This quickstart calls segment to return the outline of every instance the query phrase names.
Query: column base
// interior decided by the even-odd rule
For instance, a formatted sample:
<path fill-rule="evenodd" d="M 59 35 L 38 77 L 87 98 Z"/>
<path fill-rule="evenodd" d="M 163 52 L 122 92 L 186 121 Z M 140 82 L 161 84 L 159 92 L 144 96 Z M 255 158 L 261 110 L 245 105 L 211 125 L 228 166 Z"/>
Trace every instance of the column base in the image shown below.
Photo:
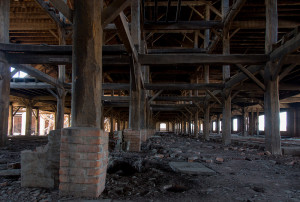
<path fill-rule="evenodd" d="M 106 172 L 108 161 L 108 133 L 96 128 L 72 127 L 70 128 L 62 129 L 61 145 L 60 150 L 60 160 L 59 181 L 60 179 L 59 192 L 60 196 L 64 196 L 93 197 L 98 197 L 103 191 L 105 187 Z"/>
<path fill-rule="evenodd" d="M 141 151 L 141 141 L 142 143 L 141 138 L 142 140 L 141 135 L 141 131 L 139 130 L 125 129 L 123 135 L 124 135 L 124 139 L 126 142 L 130 142 L 129 149 L 129 151 L 134 151 L 138 152 Z"/>

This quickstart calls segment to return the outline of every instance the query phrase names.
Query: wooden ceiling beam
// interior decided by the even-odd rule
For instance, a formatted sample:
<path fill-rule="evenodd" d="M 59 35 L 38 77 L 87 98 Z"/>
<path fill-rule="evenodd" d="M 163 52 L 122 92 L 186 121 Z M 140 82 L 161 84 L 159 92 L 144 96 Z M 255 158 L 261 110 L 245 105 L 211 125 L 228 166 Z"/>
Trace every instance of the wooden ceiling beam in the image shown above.
<path fill-rule="evenodd" d="M 50 1 L 56 9 L 60 12 L 71 22 L 73 22 L 73 13 L 72 11 L 68 6 L 63 0 L 50 0 Z"/>
<path fill-rule="evenodd" d="M 224 85 L 222 83 L 218 83 L 200 84 L 169 84 L 171 83 L 165 84 L 159 84 L 145 83 L 145 89 L 148 90 L 185 90 L 195 90 L 216 89 L 223 89 Z"/>
<path fill-rule="evenodd" d="M 207 54 L 139 54 L 139 60 L 142 65 L 175 65 L 182 64 L 186 65 L 209 64 L 265 64 L 269 59 L 269 55 L 260 54 L 262 55 L 254 54 L 255 55 L 233 54 L 229 55 L 215 54 L 211 55 Z"/>
<path fill-rule="evenodd" d="M 131 5 L 131 0 L 115 0 L 110 4 L 109 3 L 108 7 L 104 8 L 102 15 L 102 25 L 103 27 L 107 26 L 107 25 L 115 20 L 124 9 Z"/>

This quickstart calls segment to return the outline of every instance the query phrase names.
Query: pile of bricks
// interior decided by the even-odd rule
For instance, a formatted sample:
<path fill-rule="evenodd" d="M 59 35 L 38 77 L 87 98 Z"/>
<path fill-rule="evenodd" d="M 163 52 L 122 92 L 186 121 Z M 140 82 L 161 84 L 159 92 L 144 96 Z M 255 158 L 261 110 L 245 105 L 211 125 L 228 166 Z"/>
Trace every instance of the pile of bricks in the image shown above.
<path fill-rule="evenodd" d="M 105 182 L 108 159 L 108 133 L 96 128 L 76 128 L 67 128 L 62 130 L 61 143 L 59 179 L 60 181 L 59 190 L 61 196 L 68 196 L 72 195 L 74 196 L 97 197 L 102 193 L 105 187 Z"/>

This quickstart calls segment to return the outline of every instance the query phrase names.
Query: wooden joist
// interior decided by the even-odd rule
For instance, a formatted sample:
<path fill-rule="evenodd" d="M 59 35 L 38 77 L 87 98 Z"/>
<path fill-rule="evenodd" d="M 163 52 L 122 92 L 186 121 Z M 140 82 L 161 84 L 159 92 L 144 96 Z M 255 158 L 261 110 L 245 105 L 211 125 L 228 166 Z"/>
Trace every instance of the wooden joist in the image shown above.
<path fill-rule="evenodd" d="M 148 55 L 144 54 L 140 54 L 139 57 L 139 62 L 143 65 L 169 65 L 184 64 L 188 65 L 207 64 L 264 64 L 269 60 L 269 56 L 267 55 L 262 55 L 264 54 L 258 55 L 254 54 L 254 55 L 235 54 L 227 55 L 215 54 L 211 55 L 207 54 L 154 54 Z"/>
<path fill-rule="evenodd" d="M 153 84 L 145 83 L 144 85 L 146 90 L 162 90 L 160 89 L 167 90 L 197 90 L 214 89 L 223 89 L 224 85 L 222 83 L 218 83 L 200 84 Z"/>
<path fill-rule="evenodd" d="M 128 83 L 103 83 L 102 86 L 102 90 L 129 90 L 130 88 L 130 84 Z"/>
<path fill-rule="evenodd" d="M 59 19 L 54 11 L 50 9 L 49 4 L 48 4 L 43 0 L 36 0 L 36 1 L 41 7 L 49 16 L 50 17 L 51 17 L 54 22 L 61 27 L 64 27 L 64 23 Z"/>
<path fill-rule="evenodd" d="M 120 12 L 121 12 L 126 8 L 131 5 L 131 0 L 115 0 L 103 10 L 102 17 L 102 26 L 104 27 L 106 26 L 113 21 L 119 16 Z"/>
<path fill-rule="evenodd" d="M 73 15 L 72 11 L 68 6 L 63 0 L 50 0 L 50 1 L 56 9 L 60 12 L 71 22 L 73 21 Z"/>
<path fill-rule="evenodd" d="M 187 21 L 171 22 L 169 21 L 168 23 L 162 22 L 164 23 L 145 23 L 144 26 L 144 30 L 148 32 L 150 32 L 148 31 L 154 32 L 157 30 L 200 30 L 214 28 L 222 28 L 222 23 L 219 21 Z"/>
<path fill-rule="evenodd" d="M 58 82 L 58 80 L 40 71 L 29 65 L 12 64 L 12 66 L 20 71 L 21 71 L 25 72 L 31 76 L 36 78 L 41 81 L 45 82 L 58 88 L 62 88 L 64 87 L 62 83 Z"/>
<path fill-rule="evenodd" d="M 70 55 L 64 55 L 44 54 L 33 54 L 13 53 L 6 53 L 6 58 L 9 63 L 14 64 L 71 64 L 72 62 L 72 56 Z M 129 57 L 125 55 L 104 55 L 102 61 L 103 65 L 126 65 L 130 64 Z"/>
<path fill-rule="evenodd" d="M 55 87 L 53 85 L 42 82 L 41 83 L 29 82 L 30 83 L 24 82 L 10 82 L 10 88 L 13 89 L 49 89 L 47 88 L 51 89 L 55 89 Z"/>
<path fill-rule="evenodd" d="M 242 71 L 241 73 L 239 73 L 235 75 L 229 80 L 225 83 L 225 88 L 230 88 L 234 86 L 244 80 L 248 78 L 247 74 L 246 76 Z M 253 65 L 247 68 L 247 69 L 250 73 L 254 74 L 258 72 L 259 70 L 263 69 L 264 66 L 263 65 L 259 66 L 260 65 Z"/>
<path fill-rule="evenodd" d="M 4 43 L 0 43 L 0 51 L 9 52 L 21 52 L 32 53 L 36 53 L 47 54 L 45 53 L 54 54 L 65 54 L 72 55 L 72 46 L 70 45 L 28 45 L 22 44 Z M 125 53 L 126 51 L 124 47 L 124 45 L 105 45 L 101 47 L 104 55 L 112 53 L 112 54 L 119 53 Z"/>
<path fill-rule="evenodd" d="M 247 68 L 242 65 L 239 65 L 238 63 L 237 67 L 244 73 L 252 80 L 264 91 L 265 91 L 265 85 L 254 76 L 251 72 L 247 70 Z"/>
<path fill-rule="evenodd" d="M 194 96 L 193 97 L 187 96 L 159 96 L 157 97 L 153 100 L 158 101 L 195 101 L 199 102 L 200 101 L 204 101 L 204 97 Z M 153 97 L 149 97 L 150 99 Z"/>

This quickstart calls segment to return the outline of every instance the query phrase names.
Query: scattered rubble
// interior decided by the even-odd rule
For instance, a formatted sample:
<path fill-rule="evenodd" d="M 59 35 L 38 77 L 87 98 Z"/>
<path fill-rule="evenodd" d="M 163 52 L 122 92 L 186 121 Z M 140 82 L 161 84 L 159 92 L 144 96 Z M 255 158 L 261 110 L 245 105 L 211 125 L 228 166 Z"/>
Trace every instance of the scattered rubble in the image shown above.
<path fill-rule="evenodd" d="M 171 134 L 158 133 L 142 145 L 142 151 L 138 153 L 134 152 L 123 152 L 118 150 L 112 151 L 110 155 L 106 183 L 106 189 L 98 199 L 110 201 L 115 200 L 142 201 L 190 201 L 237 201 L 300 201 L 300 158 L 292 155 L 278 156 L 268 155 L 259 148 L 248 147 L 244 145 L 230 145 L 226 151 L 220 143 L 206 142 L 186 136 Z M 32 188 L 21 187 L 21 176 L 1 176 L 0 181 L 0 201 L 59 201 L 75 201 L 81 199 L 74 197 L 59 197 L 58 189 Z M 6 148 L 0 148 L 0 171 L 11 170 L 20 163 L 20 151 L 29 149 L 33 150 L 38 146 L 47 144 L 47 139 L 42 137 L 34 137 L 30 138 L 13 138 Z M 198 168 L 203 168 L 211 170 L 214 175 L 203 175 L 187 174 L 180 171 L 174 171 L 171 166 L 172 162 L 183 164 L 194 165 Z M 92 200 L 96 198 L 86 198 Z"/>

